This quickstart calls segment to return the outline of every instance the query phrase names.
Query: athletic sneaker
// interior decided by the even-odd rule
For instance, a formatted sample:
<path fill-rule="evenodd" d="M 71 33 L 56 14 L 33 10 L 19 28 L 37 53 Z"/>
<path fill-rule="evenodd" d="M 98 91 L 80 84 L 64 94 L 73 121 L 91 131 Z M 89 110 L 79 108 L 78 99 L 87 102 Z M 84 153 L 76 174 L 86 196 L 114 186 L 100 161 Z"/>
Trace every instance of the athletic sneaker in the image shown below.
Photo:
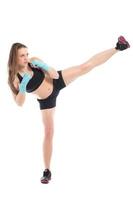
<path fill-rule="evenodd" d="M 123 36 L 120 36 L 118 39 L 118 41 L 116 45 L 115 49 L 122 51 L 128 48 L 130 48 L 130 45 L 129 44 Z"/>
<path fill-rule="evenodd" d="M 43 171 L 43 175 L 41 179 L 41 183 L 45 184 L 49 183 L 49 180 L 51 180 L 51 171 L 49 169 L 45 169 L 45 171 Z"/>

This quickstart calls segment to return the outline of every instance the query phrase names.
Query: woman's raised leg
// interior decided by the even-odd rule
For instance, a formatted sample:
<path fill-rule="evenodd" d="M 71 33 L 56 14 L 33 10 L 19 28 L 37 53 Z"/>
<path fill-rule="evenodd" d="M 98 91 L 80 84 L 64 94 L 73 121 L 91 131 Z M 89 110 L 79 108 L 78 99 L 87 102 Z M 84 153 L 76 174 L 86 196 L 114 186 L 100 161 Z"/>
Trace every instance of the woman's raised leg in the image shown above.
<path fill-rule="evenodd" d="M 77 66 L 71 67 L 67 69 L 62 70 L 62 74 L 65 82 L 66 84 L 67 85 L 73 81 L 80 76 L 85 74 L 87 73 L 95 67 L 100 65 L 104 63 L 109 60 L 112 56 L 118 52 L 126 49 L 130 47 L 129 43 L 127 42 L 123 36 L 120 36 L 116 45 L 116 47 L 108 50 L 106 50 L 95 55 L 89 59 L 89 60 L 82 64 Z"/>
<path fill-rule="evenodd" d="M 104 63 L 111 58 L 114 54 L 118 52 L 118 50 L 117 50 L 113 48 L 114 49 L 110 49 L 97 54 L 90 58 L 89 60 L 82 64 L 75 66 L 62 70 L 62 75 L 64 80 L 66 84 L 67 85 L 73 81 L 80 76 L 85 74 L 87 73 L 95 67 L 100 65 Z"/>

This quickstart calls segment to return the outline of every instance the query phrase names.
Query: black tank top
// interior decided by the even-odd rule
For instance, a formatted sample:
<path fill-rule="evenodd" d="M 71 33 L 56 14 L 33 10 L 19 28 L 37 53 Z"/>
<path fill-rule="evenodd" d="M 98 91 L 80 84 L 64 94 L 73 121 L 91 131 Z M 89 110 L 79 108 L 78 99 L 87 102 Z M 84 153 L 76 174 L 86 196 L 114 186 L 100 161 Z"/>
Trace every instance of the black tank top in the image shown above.
<path fill-rule="evenodd" d="M 33 72 L 33 76 L 32 77 L 28 83 L 26 87 L 26 92 L 30 93 L 34 91 L 40 86 L 43 81 L 45 77 L 45 75 L 43 71 L 39 68 L 32 67 L 32 66 L 29 62 L 29 67 L 31 68 Z M 18 72 L 17 76 L 20 82 L 20 84 L 23 78 Z"/>

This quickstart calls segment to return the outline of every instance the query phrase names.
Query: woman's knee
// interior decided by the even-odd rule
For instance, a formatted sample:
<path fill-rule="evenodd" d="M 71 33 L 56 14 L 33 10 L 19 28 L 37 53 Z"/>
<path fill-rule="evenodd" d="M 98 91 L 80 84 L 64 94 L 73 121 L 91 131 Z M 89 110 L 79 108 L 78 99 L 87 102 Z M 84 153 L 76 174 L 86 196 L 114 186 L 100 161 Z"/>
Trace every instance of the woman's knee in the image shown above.
<path fill-rule="evenodd" d="M 86 73 L 91 70 L 92 67 L 91 63 L 86 63 L 82 64 L 79 66 L 80 72 L 81 76 L 82 75 Z"/>
<path fill-rule="evenodd" d="M 53 137 L 54 132 L 54 128 L 50 126 L 48 127 L 44 127 L 45 140 L 46 139 L 47 139 L 51 140 Z"/>

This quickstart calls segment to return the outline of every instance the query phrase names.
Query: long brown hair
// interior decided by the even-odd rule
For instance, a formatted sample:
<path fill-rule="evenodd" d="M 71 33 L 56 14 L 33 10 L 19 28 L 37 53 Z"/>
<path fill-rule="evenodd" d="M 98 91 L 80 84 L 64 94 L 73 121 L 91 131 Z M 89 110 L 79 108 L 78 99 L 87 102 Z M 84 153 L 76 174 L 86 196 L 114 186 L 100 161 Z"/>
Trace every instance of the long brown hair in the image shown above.
<path fill-rule="evenodd" d="M 14 94 L 18 94 L 18 92 L 16 88 L 15 88 L 13 83 L 15 79 L 15 75 L 17 74 L 18 70 L 17 62 L 17 58 L 18 50 L 22 48 L 27 48 L 24 44 L 18 43 L 14 43 L 11 47 L 9 55 L 8 64 L 8 83 L 10 87 L 10 88 Z"/>

